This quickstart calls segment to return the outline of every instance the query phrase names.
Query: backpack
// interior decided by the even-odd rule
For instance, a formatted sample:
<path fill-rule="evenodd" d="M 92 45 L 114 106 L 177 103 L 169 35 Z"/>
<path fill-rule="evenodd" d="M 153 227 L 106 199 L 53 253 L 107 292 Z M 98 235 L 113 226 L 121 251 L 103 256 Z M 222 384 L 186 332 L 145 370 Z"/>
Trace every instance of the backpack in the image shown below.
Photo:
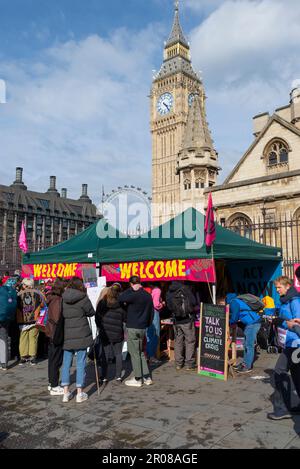
<path fill-rule="evenodd" d="M 3 323 L 11 322 L 15 319 L 17 306 L 17 295 L 16 290 L 12 288 L 7 286 L 2 286 L 0 289 L 0 322 Z"/>
<path fill-rule="evenodd" d="M 256 296 L 251 294 L 242 294 L 244 295 L 240 295 L 236 298 L 241 300 L 249 306 L 252 310 L 258 314 L 263 314 L 263 309 L 264 311 L 265 306 L 262 300 Z"/>
<path fill-rule="evenodd" d="M 175 318 L 182 319 L 189 317 L 190 313 L 192 313 L 193 309 L 189 298 L 185 290 L 181 289 L 179 289 L 174 293 L 172 301 L 173 311 Z"/>

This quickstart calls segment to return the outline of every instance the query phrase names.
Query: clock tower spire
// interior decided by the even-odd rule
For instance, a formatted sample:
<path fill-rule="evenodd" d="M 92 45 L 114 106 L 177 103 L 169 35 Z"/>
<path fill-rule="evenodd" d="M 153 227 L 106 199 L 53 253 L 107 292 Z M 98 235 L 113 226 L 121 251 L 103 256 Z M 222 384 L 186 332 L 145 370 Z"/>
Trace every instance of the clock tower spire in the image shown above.
<path fill-rule="evenodd" d="M 194 71 L 191 60 L 190 46 L 181 27 L 179 11 L 179 2 L 176 0 L 173 24 L 170 35 L 165 43 L 163 61 L 159 72 L 154 75 L 150 97 L 151 101 L 152 164 L 152 225 L 157 226 L 167 221 L 181 212 L 182 208 L 181 180 L 183 171 L 178 171 L 179 154 L 185 145 L 188 115 L 195 96 L 197 96 L 197 106 L 199 103 L 202 119 L 199 126 L 205 121 L 205 92 L 200 76 Z"/>

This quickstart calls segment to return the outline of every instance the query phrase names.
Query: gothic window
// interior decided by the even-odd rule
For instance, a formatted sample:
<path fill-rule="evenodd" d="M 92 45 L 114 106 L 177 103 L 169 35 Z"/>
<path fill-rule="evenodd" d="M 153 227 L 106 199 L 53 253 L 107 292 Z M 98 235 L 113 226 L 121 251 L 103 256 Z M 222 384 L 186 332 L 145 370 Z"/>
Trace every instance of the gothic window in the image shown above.
<path fill-rule="evenodd" d="M 187 179 L 185 179 L 184 182 L 184 190 L 190 190 L 191 188 L 191 181 Z"/>
<path fill-rule="evenodd" d="M 233 231 L 242 236 L 246 237 L 250 239 L 252 238 L 252 223 L 250 219 L 245 215 L 241 213 L 234 215 L 230 217 L 226 224 L 229 229 Z"/>
<path fill-rule="evenodd" d="M 201 189 L 199 188 L 203 189 L 205 186 L 204 181 L 201 179 L 197 179 L 195 184 L 195 188 L 197 189 Z"/>
<path fill-rule="evenodd" d="M 268 166 L 272 166 L 280 164 L 287 164 L 288 162 L 288 156 L 289 150 L 288 146 L 284 141 L 278 140 L 273 140 L 266 148 L 266 152 L 265 152 L 267 163 Z"/>

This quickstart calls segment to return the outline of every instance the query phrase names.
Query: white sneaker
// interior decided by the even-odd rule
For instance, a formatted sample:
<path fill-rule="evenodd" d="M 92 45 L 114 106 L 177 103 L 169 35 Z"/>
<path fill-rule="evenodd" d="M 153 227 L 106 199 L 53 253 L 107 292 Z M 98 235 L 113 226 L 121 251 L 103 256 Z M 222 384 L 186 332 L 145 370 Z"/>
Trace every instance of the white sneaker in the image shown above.
<path fill-rule="evenodd" d="M 76 403 L 81 403 L 87 400 L 88 400 L 88 394 L 87 394 L 83 392 L 79 394 L 77 394 L 76 399 Z"/>
<path fill-rule="evenodd" d="M 135 387 L 142 387 L 143 384 L 141 379 L 137 380 L 136 380 L 135 377 L 132 378 L 125 380 L 125 385 Z"/>
<path fill-rule="evenodd" d="M 144 384 L 149 386 L 150 385 L 154 384 L 153 383 L 152 379 L 149 377 L 150 378 L 144 379 Z"/>
<path fill-rule="evenodd" d="M 49 383 L 47 390 L 48 388 L 49 393 L 50 392 L 52 388 L 50 384 Z"/>
<path fill-rule="evenodd" d="M 67 392 L 69 393 L 65 393 L 63 394 L 63 398 L 62 402 L 65 403 L 69 402 L 72 396 L 71 392 Z"/>
<path fill-rule="evenodd" d="M 57 396 L 64 395 L 64 389 L 60 386 L 58 386 L 54 388 L 51 388 L 50 393 L 51 396 Z"/>

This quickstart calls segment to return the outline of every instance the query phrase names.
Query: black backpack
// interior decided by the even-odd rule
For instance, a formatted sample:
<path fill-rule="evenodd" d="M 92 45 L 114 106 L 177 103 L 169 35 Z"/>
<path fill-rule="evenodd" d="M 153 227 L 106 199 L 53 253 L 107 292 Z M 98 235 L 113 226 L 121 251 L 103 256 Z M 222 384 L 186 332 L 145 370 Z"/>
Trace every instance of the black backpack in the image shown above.
<path fill-rule="evenodd" d="M 248 305 L 251 309 L 257 313 L 261 312 L 262 313 L 265 306 L 261 299 L 254 295 L 250 294 L 242 294 L 244 295 L 239 295 L 237 298 L 241 300 Z"/>
<path fill-rule="evenodd" d="M 176 319 L 183 319 L 189 317 L 193 310 L 190 300 L 188 295 L 184 289 L 179 289 L 174 293 L 172 301 L 173 313 Z"/>

